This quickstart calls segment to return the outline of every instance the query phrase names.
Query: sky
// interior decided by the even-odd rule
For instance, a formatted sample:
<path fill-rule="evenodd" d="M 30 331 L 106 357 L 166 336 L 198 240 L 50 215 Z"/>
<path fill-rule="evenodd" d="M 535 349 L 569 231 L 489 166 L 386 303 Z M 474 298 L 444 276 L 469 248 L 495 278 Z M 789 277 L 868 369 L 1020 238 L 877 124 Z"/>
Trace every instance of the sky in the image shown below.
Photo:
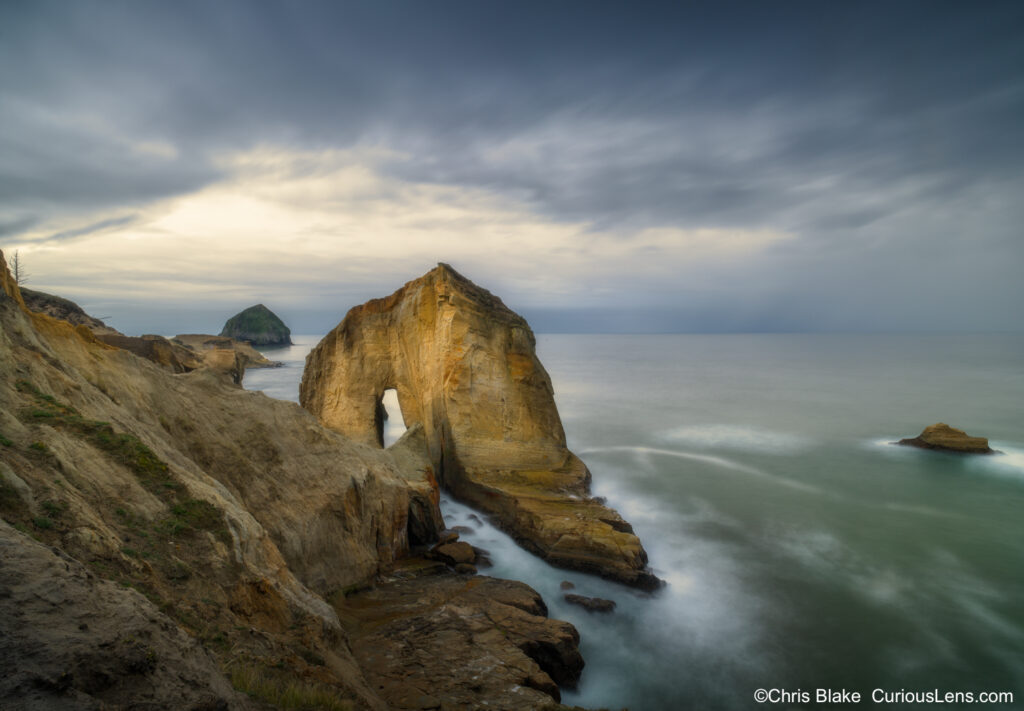
<path fill-rule="evenodd" d="M 153 2 L 1 0 L 0 22 L 0 250 L 19 253 L 30 287 L 66 296 L 128 334 L 217 331 L 229 316 L 250 304 L 265 302 L 298 333 L 325 333 L 355 304 L 390 293 L 443 260 L 500 297 L 541 332 L 1022 331 L 1024 320 L 1024 2 L 964 2 L 391 2 Z"/>

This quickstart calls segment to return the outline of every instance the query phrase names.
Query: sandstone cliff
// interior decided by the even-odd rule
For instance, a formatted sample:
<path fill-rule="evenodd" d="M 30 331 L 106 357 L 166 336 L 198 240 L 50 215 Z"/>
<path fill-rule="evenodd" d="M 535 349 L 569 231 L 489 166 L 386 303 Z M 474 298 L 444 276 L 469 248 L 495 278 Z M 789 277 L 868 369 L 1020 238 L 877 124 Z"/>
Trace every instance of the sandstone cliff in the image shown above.
<path fill-rule="evenodd" d="M 67 321 L 73 325 L 84 325 L 95 333 L 105 333 L 118 334 L 116 330 L 106 325 L 103 321 L 88 314 L 77 303 L 62 297 L 21 287 L 19 287 L 26 306 L 32 311 L 44 313 L 55 318 Z"/>
<path fill-rule="evenodd" d="M 281 367 L 282 363 L 268 359 L 248 342 L 240 341 L 229 337 L 206 334 L 180 334 L 171 339 L 172 343 L 186 347 L 205 357 L 210 352 L 220 350 L 232 350 L 238 353 L 244 360 L 246 368 L 256 368 Z"/>
<path fill-rule="evenodd" d="M 370 687 L 337 614 L 347 605 L 343 591 L 371 584 L 419 544 L 434 540 L 442 526 L 436 483 L 421 429 L 414 428 L 390 450 L 364 445 L 323 427 L 299 406 L 242 390 L 206 367 L 179 374 L 98 340 L 88 328 L 29 311 L 0 254 L 0 514 L 0 600 L 24 601 L 24 618 L 0 614 L 0 653 L 8 680 L 0 686 L 0 706 L 7 708 L 97 708 L 101 707 L 242 708 L 250 702 L 225 685 L 223 673 L 238 687 L 274 707 L 274 689 L 333 701 L 324 708 L 385 709 L 390 680 Z M 524 672 L 485 700 L 496 707 L 529 675 Z M 47 689 L 35 702 L 24 695 L 25 685 Z M 32 538 L 73 560 L 51 557 Z M 467 605 L 464 615 L 480 614 Z"/>
<path fill-rule="evenodd" d="M 101 341 L 149 360 L 175 373 L 185 373 L 205 367 L 229 377 L 235 384 L 240 384 L 247 368 L 275 367 L 281 364 L 269 360 L 247 343 L 226 337 L 198 334 L 180 335 L 171 340 L 158 335 L 127 336 L 86 313 L 77 303 L 62 297 L 21 288 L 22 297 L 27 308 L 31 311 L 44 314 L 77 326 L 85 326 Z"/>
<path fill-rule="evenodd" d="M 550 378 L 535 355 L 535 338 L 527 323 L 493 295 L 443 263 L 423 277 L 410 282 L 390 296 L 353 308 L 309 355 L 300 390 L 300 402 L 330 428 L 366 444 L 382 444 L 381 399 L 385 389 L 396 388 L 405 423 L 423 425 L 431 461 L 442 483 L 460 498 L 484 510 L 526 547 L 556 565 L 588 571 L 648 589 L 659 582 L 646 568 L 647 555 L 631 528 L 617 513 L 588 495 L 590 474 L 583 462 L 567 449 L 563 428 L 554 401 Z"/>

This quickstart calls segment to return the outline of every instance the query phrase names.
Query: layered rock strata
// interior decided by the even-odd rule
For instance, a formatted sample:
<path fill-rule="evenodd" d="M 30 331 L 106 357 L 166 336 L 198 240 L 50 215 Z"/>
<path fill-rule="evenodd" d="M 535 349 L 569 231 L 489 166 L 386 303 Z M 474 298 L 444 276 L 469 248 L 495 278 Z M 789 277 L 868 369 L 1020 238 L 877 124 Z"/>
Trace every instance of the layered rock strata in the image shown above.
<path fill-rule="evenodd" d="M 385 389 L 396 388 L 405 423 L 423 426 L 430 459 L 442 483 L 461 499 L 486 511 L 524 546 L 555 565 L 592 572 L 639 587 L 652 588 L 659 582 L 646 568 L 647 555 L 629 524 L 611 509 L 589 495 L 590 473 L 582 461 L 567 448 L 549 377 L 535 354 L 535 338 L 528 324 L 493 295 L 443 263 L 422 277 L 410 282 L 390 296 L 353 308 L 309 355 L 300 391 L 300 403 L 330 428 L 366 444 L 382 445 L 381 400 Z"/>
<path fill-rule="evenodd" d="M 180 708 L 188 709 L 275 708 L 286 694 L 293 706 L 387 710 L 376 672 L 360 668 L 360 639 L 350 639 L 328 599 L 341 590 L 366 589 L 381 575 L 407 567 L 405 556 L 438 540 L 442 525 L 437 484 L 423 426 L 414 426 L 388 451 L 356 442 L 324 427 L 299 406 L 240 389 L 206 367 L 180 374 L 97 339 L 90 328 L 29 311 L 0 254 L 0 582 L 0 707 L 13 709 Z M 439 639 L 459 636 L 472 624 L 483 657 L 516 666 L 514 671 L 494 669 L 495 676 L 519 679 L 518 669 L 535 657 L 516 657 L 523 646 L 549 649 L 555 632 L 545 619 L 511 642 L 498 629 L 503 617 L 486 618 L 475 605 L 454 604 L 436 622 Z M 513 708 L 522 696 L 515 684 L 461 687 L 462 671 L 437 654 L 428 670 L 408 668 L 407 673 L 429 673 L 441 689 L 459 689 L 464 708 Z M 575 651 L 575 632 L 558 625 L 558 649 L 569 659 Z M 556 695 L 535 670 L 535 684 Z M 463 585 L 473 577 L 451 575 Z M 456 708 L 442 698 L 439 708 Z"/>
<path fill-rule="evenodd" d="M 178 334 L 170 342 L 189 348 L 199 354 L 203 354 L 219 350 L 232 350 L 238 352 L 241 357 L 245 359 L 245 368 L 258 368 L 281 367 L 283 363 L 269 359 L 253 347 L 250 343 L 223 336 L 216 336 L 208 334 Z"/>
<path fill-rule="evenodd" d="M 897 444 L 921 448 L 970 454 L 991 454 L 996 452 L 989 447 L 988 439 L 983 437 L 973 437 L 968 435 L 963 431 L 952 427 L 944 423 L 938 423 L 927 427 L 916 438 L 907 438 L 900 440 Z"/>

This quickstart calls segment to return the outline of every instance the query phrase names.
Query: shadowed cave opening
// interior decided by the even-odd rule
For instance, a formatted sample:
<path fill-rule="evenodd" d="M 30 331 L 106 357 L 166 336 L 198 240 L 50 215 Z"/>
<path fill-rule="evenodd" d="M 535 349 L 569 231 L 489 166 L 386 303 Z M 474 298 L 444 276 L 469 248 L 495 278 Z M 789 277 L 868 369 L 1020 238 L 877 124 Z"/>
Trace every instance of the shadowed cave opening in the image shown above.
<path fill-rule="evenodd" d="M 383 393 L 378 402 L 376 423 L 377 427 L 378 442 L 385 448 L 390 446 L 398 440 L 407 430 L 401 410 L 396 389 L 388 388 Z"/>

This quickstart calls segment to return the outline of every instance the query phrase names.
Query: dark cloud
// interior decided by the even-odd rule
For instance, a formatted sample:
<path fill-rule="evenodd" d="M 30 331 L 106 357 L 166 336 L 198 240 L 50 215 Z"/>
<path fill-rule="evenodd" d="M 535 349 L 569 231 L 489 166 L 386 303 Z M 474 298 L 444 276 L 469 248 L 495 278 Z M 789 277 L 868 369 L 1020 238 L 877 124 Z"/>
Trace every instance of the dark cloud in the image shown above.
<path fill-rule="evenodd" d="M 65 241 L 105 230 L 130 224 L 138 219 L 138 215 L 128 215 L 120 217 L 108 219 L 97 222 L 81 227 L 55 233 L 47 237 L 47 241 Z"/>
<path fill-rule="evenodd" d="M 38 218 L 32 217 L 20 217 L 0 222 L 0 237 L 19 234 L 29 229 L 38 222 Z"/>
<path fill-rule="evenodd" d="M 829 274 L 828 283 L 849 285 L 853 274 L 890 281 L 877 291 L 909 304 L 914 294 L 900 287 L 900 270 L 884 271 L 877 264 L 900 261 L 904 278 L 922 252 L 944 250 L 932 273 L 1007 278 L 971 258 L 986 251 L 1020 263 L 1019 226 L 1024 209 L 1011 195 L 1024 193 L 1024 6 L 1017 2 L 955 3 L 618 3 L 340 2 L 34 2 L 11 0 L 0 9 L 0 234 L 29 229 L 39 218 L 103 208 L 120 209 L 198 189 L 224 176 L 218 158 L 226 152 L 268 144 L 314 149 L 374 143 L 404 152 L 386 170 L 396 178 L 484 188 L 516 198 L 547 217 L 629 234 L 647 227 L 739 227 L 789 230 L 800 236 L 766 263 L 779 271 L 759 295 L 783 307 L 796 295 L 829 291 L 807 279 L 808 272 Z M 1020 287 L 1007 286 L 1001 296 L 1020 295 Z M 968 301 L 982 308 L 984 294 Z"/>

